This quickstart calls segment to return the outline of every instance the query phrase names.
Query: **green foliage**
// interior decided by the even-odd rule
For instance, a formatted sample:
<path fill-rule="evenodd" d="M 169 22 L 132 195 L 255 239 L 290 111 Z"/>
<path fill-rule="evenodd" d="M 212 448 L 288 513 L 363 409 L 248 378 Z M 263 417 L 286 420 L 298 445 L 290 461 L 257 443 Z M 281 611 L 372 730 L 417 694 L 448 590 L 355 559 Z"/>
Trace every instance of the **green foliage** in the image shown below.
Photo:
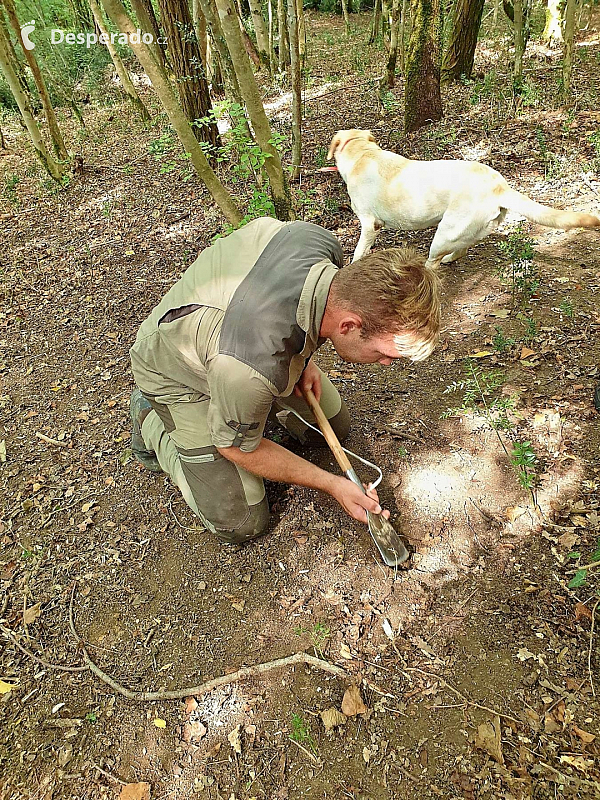
<path fill-rule="evenodd" d="M 290 739 L 309 748 L 316 755 L 316 744 L 311 734 L 309 723 L 303 719 L 299 714 L 293 713 L 291 719 L 291 728 Z"/>
<path fill-rule="evenodd" d="M 600 130 L 591 134 L 587 137 L 589 142 L 592 146 L 594 152 L 594 156 L 590 165 L 592 171 L 599 172 L 600 174 Z"/>
<path fill-rule="evenodd" d="M 499 326 L 495 327 L 496 333 L 492 340 L 492 345 L 499 353 L 503 353 L 513 347 L 516 343 L 516 339 L 512 337 L 505 337 L 503 330 Z"/>
<path fill-rule="evenodd" d="M 511 462 L 517 473 L 520 485 L 526 489 L 533 489 L 537 479 L 536 470 L 537 458 L 531 446 L 531 441 L 522 442 L 514 441 L 512 446 L 511 457 Z"/>
<path fill-rule="evenodd" d="M 324 647 L 331 634 L 330 629 L 321 622 L 316 622 L 312 628 L 306 628 L 302 626 L 298 626 L 294 631 L 296 635 L 301 636 L 309 634 L 312 646 L 317 654 L 322 657 Z"/>
<path fill-rule="evenodd" d="M 564 297 L 559 306 L 560 313 L 569 318 L 573 318 L 574 314 L 574 309 L 572 301 L 570 297 Z"/>
<path fill-rule="evenodd" d="M 19 197 L 16 188 L 20 182 L 20 178 L 16 175 L 12 174 L 13 175 L 7 175 L 4 180 L 4 185 L 2 195 L 15 207 L 19 205 Z"/>
<path fill-rule="evenodd" d="M 560 171 L 560 164 L 556 155 L 547 149 L 545 134 L 542 128 L 538 126 L 536 129 L 536 138 L 541 157 L 544 164 L 545 179 L 556 178 Z"/>
<path fill-rule="evenodd" d="M 600 537 L 597 540 L 595 549 L 589 557 L 585 559 L 586 567 L 578 569 L 573 577 L 568 584 L 568 588 L 572 589 L 581 587 L 587 583 L 588 571 L 591 565 L 600 562 Z M 567 554 L 571 558 L 581 558 L 581 553 L 577 552 Z"/>
<path fill-rule="evenodd" d="M 533 263 L 534 243 L 532 239 L 525 234 L 523 221 L 497 246 L 508 259 L 508 265 L 503 264 L 496 268 L 497 273 L 502 281 L 510 284 L 514 303 L 518 297 L 523 301 L 528 301 L 535 292 L 540 283 L 536 267 Z"/>

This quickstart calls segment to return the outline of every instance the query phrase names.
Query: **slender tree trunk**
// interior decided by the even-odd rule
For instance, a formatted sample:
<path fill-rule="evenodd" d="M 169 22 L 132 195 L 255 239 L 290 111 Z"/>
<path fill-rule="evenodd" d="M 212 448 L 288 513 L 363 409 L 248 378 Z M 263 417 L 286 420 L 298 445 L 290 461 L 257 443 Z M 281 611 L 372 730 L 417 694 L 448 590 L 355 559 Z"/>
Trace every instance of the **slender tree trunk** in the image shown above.
<path fill-rule="evenodd" d="M 523 57 L 526 45 L 524 27 L 523 0 L 514 0 L 513 7 L 514 20 L 513 22 L 514 32 L 515 52 L 513 73 L 513 77 L 516 84 L 521 83 L 523 75 Z"/>
<path fill-rule="evenodd" d="M 272 143 L 272 132 L 263 106 L 260 92 L 256 83 L 249 59 L 245 51 L 241 37 L 237 15 L 228 0 L 217 0 L 217 7 L 222 27 L 230 52 L 241 90 L 252 124 L 256 140 L 266 157 L 264 166 L 268 176 L 276 214 L 279 219 L 286 220 L 292 218 L 292 212 L 288 188 L 286 184 L 279 153 Z"/>
<path fill-rule="evenodd" d="M 209 91 L 200 50 L 195 35 L 189 7 L 187 0 L 159 0 L 161 19 L 167 38 L 169 56 L 175 75 L 182 108 L 189 122 L 193 123 L 197 120 L 205 120 L 201 125 L 193 124 L 194 134 L 199 141 L 205 142 L 215 149 L 221 146 L 216 120 L 210 118 L 212 109 Z"/>
<path fill-rule="evenodd" d="M 292 159 L 293 169 L 292 178 L 296 180 L 299 174 L 302 157 L 302 89 L 300 60 L 296 0 L 287 0 L 287 16 L 290 45 L 291 65 L 292 111 Z"/>
<path fill-rule="evenodd" d="M 350 23 L 349 25 L 348 6 L 348 0 L 341 0 L 342 7 L 342 11 L 345 25 L 345 31 L 346 35 L 349 35 L 349 31 Z"/>
<path fill-rule="evenodd" d="M 495 30 L 497 27 L 498 21 L 499 9 L 501 4 L 501 0 L 494 0 L 493 21 L 493 25 Z"/>
<path fill-rule="evenodd" d="M 478 36 L 483 12 L 484 0 L 456 0 L 453 10 L 452 28 L 443 62 L 442 73 L 442 82 L 459 81 L 463 75 L 467 78 L 471 78 Z"/>
<path fill-rule="evenodd" d="M 299 54 L 300 56 L 300 67 L 303 72 L 306 62 L 306 31 L 303 0 L 296 0 L 296 6 L 298 25 Z"/>
<path fill-rule="evenodd" d="M 284 72 L 290 64 L 290 51 L 287 31 L 285 5 L 285 0 L 277 0 L 278 33 L 279 45 L 279 68 L 280 72 Z"/>
<path fill-rule="evenodd" d="M 408 0 L 402 0 L 402 8 L 399 39 L 400 39 L 399 47 L 400 51 L 400 67 L 403 73 L 405 72 L 406 62 L 406 39 L 408 16 L 409 4 Z"/>
<path fill-rule="evenodd" d="M 273 4 L 274 0 L 267 0 L 268 22 L 269 49 L 270 57 L 270 61 L 273 73 L 279 69 L 278 59 L 275 52 L 274 27 L 274 21 Z"/>
<path fill-rule="evenodd" d="M 4 11 L 2 3 L 0 1 L 0 29 L 4 35 L 5 44 L 7 49 L 8 56 L 12 67 L 19 81 L 23 92 L 30 100 L 31 105 L 37 105 L 31 97 L 30 90 L 25 74 L 24 66 L 18 57 L 11 39 L 8 24 L 4 16 Z"/>
<path fill-rule="evenodd" d="M 69 4 L 73 11 L 74 16 L 78 26 L 90 30 L 94 30 L 94 20 L 89 7 L 85 4 L 84 0 L 69 0 Z"/>
<path fill-rule="evenodd" d="M 261 0 L 249 0 L 249 5 L 255 33 L 259 58 L 262 66 L 271 73 L 271 67 L 269 53 L 269 40 L 266 26 L 262 11 Z"/>
<path fill-rule="evenodd" d="M 152 51 L 146 44 L 132 42 L 131 47 L 151 82 L 184 148 L 190 155 L 191 161 L 199 176 L 206 186 L 217 204 L 227 219 L 234 227 L 241 223 L 241 215 L 228 191 L 221 183 L 211 168 L 180 106 L 165 72 L 154 56 Z M 135 26 L 120 0 L 103 0 L 104 7 L 115 25 L 122 33 L 132 34 L 135 30 Z"/>
<path fill-rule="evenodd" d="M 242 4 L 242 0 L 232 0 L 232 7 L 236 10 L 239 21 L 240 30 L 246 52 L 256 68 L 260 70 L 261 64 L 261 60 L 257 49 L 245 26 Z"/>
<path fill-rule="evenodd" d="M 56 155 L 60 161 L 68 161 L 69 157 L 49 95 L 45 82 L 33 51 L 26 48 L 22 39 L 21 28 L 13 0 L 2 0 L 12 27 L 21 44 L 22 50 L 30 69 L 40 97 L 46 118 L 50 135 Z"/>
<path fill-rule="evenodd" d="M 573 58 L 575 19 L 576 0 L 566 0 L 564 36 L 564 50 L 562 75 L 563 79 L 563 95 L 568 98 L 571 93 L 571 89 Z"/>
<path fill-rule="evenodd" d="M 206 19 L 202 11 L 198 0 L 192 0 L 192 18 L 194 29 L 204 68 L 207 79 L 211 81 L 211 72 L 209 48 L 209 41 L 207 31 Z"/>
<path fill-rule="evenodd" d="M 58 163 L 47 149 L 35 119 L 28 97 L 24 92 L 12 65 L 4 29 L 0 25 L 0 67 L 4 73 L 9 87 L 17 103 L 23 120 L 28 132 L 36 154 L 44 167 L 55 180 L 60 181 L 65 171 L 64 166 Z"/>
<path fill-rule="evenodd" d="M 400 15 L 400 0 L 393 0 L 392 7 L 392 17 L 390 35 L 390 48 L 387 66 L 387 85 L 390 89 L 394 87 L 395 83 L 395 74 L 398 50 L 398 46 Z"/>
<path fill-rule="evenodd" d="M 381 23 L 381 18 L 382 0 L 374 0 L 373 14 L 368 41 L 369 45 L 373 43 L 378 39 Z"/>
<path fill-rule="evenodd" d="M 405 132 L 414 131 L 426 124 L 440 120 L 443 116 L 441 100 L 440 80 L 442 25 L 441 0 L 411 0 L 412 29 L 409 43 L 406 67 L 405 110 Z"/>
<path fill-rule="evenodd" d="M 113 43 L 111 42 L 109 33 L 103 18 L 102 11 L 99 6 L 97 0 L 89 0 L 91 10 L 97 25 L 101 33 L 104 34 L 107 48 L 116 70 L 122 86 L 125 93 L 140 114 L 143 120 L 149 121 L 151 117 L 147 109 L 140 98 L 122 61 Z"/>
<path fill-rule="evenodd" d="M 166 64 L 164 47 L 158 42 L 162 38 L 158 21 L 151 0 L 131 0 L 131 4 L 140 26 L 141 30 L 152 35 L 152 42 L 149 46 L 160 64 L 164 66 Z"/>
<path fill-rule="evenodd" d="M 220 63 L 226 75 L 230 96 L 233 102 L 239 106 L 243 113 L 245 105 L 234 66 L 214 1 L 215 0 L 199 0 L 204 15 L 211 40 L 218 54 Z M 250 130 L 245 116 L 241 122 L 249 141 L 254 141 Z"/>

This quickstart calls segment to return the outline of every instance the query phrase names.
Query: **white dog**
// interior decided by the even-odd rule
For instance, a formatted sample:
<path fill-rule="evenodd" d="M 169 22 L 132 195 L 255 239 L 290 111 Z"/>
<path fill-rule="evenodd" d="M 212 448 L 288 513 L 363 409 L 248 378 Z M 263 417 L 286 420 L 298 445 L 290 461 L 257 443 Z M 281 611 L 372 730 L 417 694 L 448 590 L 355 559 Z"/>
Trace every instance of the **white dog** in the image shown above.
<path fill-rule="evenodd" d="M 482 240 L 504 220 L 507 210 L 514 211 L 533 221 L 549 227 L 564 229 L 600 227 L 600 219 L 595 215 L 557 210 L 537 203 L 518 191 L 512 190 L 500 173 L 482 163 L 458 160 L 415 161 L 379 148 L 369 130 L 340 130 L 333 136 L 327 159 L 335 158 L 338 170 L 346 184 L 353 209 L 361 222 L 361 233 L 353 258 L 353 262 L 369 252 L 380 229 L 384 227 L 400 230 L 419 230 L 438 226 L 430 248 L 428 264 L 449 263 L 465 254 L 469 247 Z"/>

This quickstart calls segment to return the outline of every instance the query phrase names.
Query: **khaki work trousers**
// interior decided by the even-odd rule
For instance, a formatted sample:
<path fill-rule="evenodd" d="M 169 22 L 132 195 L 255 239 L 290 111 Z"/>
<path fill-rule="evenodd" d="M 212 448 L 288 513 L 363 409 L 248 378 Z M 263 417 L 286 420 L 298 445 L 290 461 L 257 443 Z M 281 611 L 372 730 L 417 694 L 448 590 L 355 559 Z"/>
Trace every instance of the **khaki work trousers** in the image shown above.
<path fill-rule="evenodd" d="M 161 467 L 179 488 L 187 504 L 207 528 L 217 535 L 223 542 L 235 544 L 247 541 L 267 532 L 270 515 L 263 479 L 225 459 L 212 444 L 207 419 L 210 398 L 204 397 L 198 402 L 183 402 L 164 405 L 147 396 L 153 409 L 142 422 L 141 431 L 146 447 L 155 452 Z M 317 424 L 305 401 L 293 395 L 274 402 L 271 414 L 301 443 L 320 444 L 325 441 L 292 414 L 291 410 L 296 411 L 313 426 Z M 322 389 L 321 406 L 341 441 L 349 432 L 349 414 L 337 390 L 326 375 L 321 372 Z"/>

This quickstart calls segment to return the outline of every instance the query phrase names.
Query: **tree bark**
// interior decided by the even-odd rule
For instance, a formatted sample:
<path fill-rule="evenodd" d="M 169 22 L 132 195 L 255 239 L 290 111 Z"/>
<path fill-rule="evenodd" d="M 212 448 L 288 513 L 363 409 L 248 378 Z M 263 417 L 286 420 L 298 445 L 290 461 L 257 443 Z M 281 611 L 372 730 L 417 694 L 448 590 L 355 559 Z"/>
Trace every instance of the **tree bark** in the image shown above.
<path fill-rule="evenodd" d="M 33 51 L 25 48 L 21 32 L 21 27 L 13 0 L 2 0 L 10 22 L 17 37 L 21 44 L 22 50 L 30 69 L 42 103 L 55 153 L 59 160 L 68 162 L 69 156 L 59 126 L 57 118 L 51 102 L 45 82 Z"/>
<path fill-rule="evenodd" d="M 151 34 L 153 38 L 150 48 L 161 65 L 165 66 L 166 61 L 165 56 L 165 48 L 158 42 L 162 38 L 159 25 L 151 0 L 131 0 L 131 4 L 140 26 L 142 32 L 146 32 Z"/>
<path fill-rule="evenodd" d="M 345 31 L 346 35 L 349 35 L 349 30 L 350 24 L 349 26 L 348 5 L 348 0 L 341 0 L 342 7 L 342 11 L 345 25 Z"/>
<path fill-rule="evenodd" d="M 149 78 L 184 148 L 190 155 L 191 161 L 200 178 L 204 182 L 215 201 L 229 222 L 235 227 L 240 224 L 242 217 L 227 189 L 223 186 L 209 164 L 200 145 L 196 139 L 189 123 L 178 102 L 164 69 L 158 62 L 148 46 L 140 42 L 131 44 L 132 49 Z M 121 32 L 129 34 L 135 32 L 135 26 L 120 0 L 103 0 L 104 7 L 113 22 Z"/>
<path fill-rule="evenodd" d="M 145 121 L 149 121 L 151 117 L 146 107 L 140 98 L 122 61 L 114 45 L 110 39 L 110 35 L 104 21 L 102 11 L 99 6 L 97 0 L 89 0 L 91 10 L 97 25 L 101 33 L 105 35 L 107 48 L 116 70 L 122 86 L 125 93 Z"/>
<path fill-rule="evenodd" d="M 369 44 L 374 43 L 378 38 L 381 25 L 381 20 L 382 0 L 374 0 L 373 13 L 368 41 Z"/>
<path fill-rule="evenodd" d="M 564 38 L 564 50 L 562 75 L 563 79 L 563 94 L 566 99 L 571 93 L 571 89 L 574 41 L 575 17 L 576 0 L 566 0 Z"/>
<path fill-rule="evenodd" d="M 400 67 L 403 73 L 405 72 L 406 62 L 406 37 L 408 17 L 409 4 L 408 0 L 402 0 L 402 7 L 399 39 L 400 39 L 399 47 L 400 49 Z"/>
<path fill-rule="evenodd" d="M 161 19 L 167 37 L 169 58 L 176 78 L 178 92 L 182 108 L 189 122 L 193 123 L 197 120 L 205 120 L 201 125 L 193 124 L 194 134 L 199 141 L 205 142 L 215 149 L 222 146 L 216 122 L 210 115 L 212 108 L 209 91 L 201 55 L 194 29 L 187 0 L 159 0 Z"/>
<path fill-rule="evenodd" d="M 303 0 L 296 0 L 296 5 L 298 24 L 299 53 L 300 57 L 300 66 L 301 70 L 304 70 L 306 61 L 306 32 Z"/>
<path fill-rule="evenodd" d="M 279 69 L 279 65 L 278 58 L 275 51 L 274 20 L 276 13 L 273 12 L 273 6 L 274 0 L 267 0 L 268 20 L 269 51 L 270 55 L 270 60 L 272 67 L 272 72 L 274 73 L 276 69 Z"/>
<path fill-rule="evenodd" d="M 0 25 L 0 67 L 4 73 L 10 89 L 17 103 L 37 156 L 44 167 L 54 180 L 60 181 L 65 171 L 65 167 L 57 162 L 48 150 L 43 140 L 41 133 L 34 117 L 28 96 L 24 92 L 11 62 L 11 57 L 4 29 Z"/>
<path fill-rule="evenodd" d="M 278 33 L 279 45 L 279 71 L 284 72 L 290 64 L 290 51 L 287 31 L 285 5 L 285 0 L 277 0 Z"/>
<path fill-rule="evenodd" d="M 271 66 L 269 52 L 269 43 L 267 30 L 261 7 L 261 0 L 249 0 L 250 11 L 256 36 L 257 48 L 261 64 L 265 69 L 271 72 Z"/>
<path fill-rule="evenodd" d="M 459 81 L 463 75 L 467 78 L 471 78 L 477 41 L 483 13 L 484 0 L 456 0 L 453 11 L 452 28 L 447 49 L 443 60 L 442 77 L 443 82 Z"/>
<path fill-rule="evenodd" d="M 22 91 L 29 99 L 33 108 L 34 102 L 32 97 L 31 99 L 30 89 L 26 78 L 23 64 L 19 59 L 15 50 L 9 31 L 9 27 L 4 15 L 4 11 L 2 3 L 0 1 L 0 29 L 4 35 L 4 39 L 7 50 L 8 58 L 21 86 Z"/>
<path fill-rule="evenodd" d="M 545 15 L 545 26 L 541 36 L 542 40 L 550 44 L 559 43 L 563 42 L 563 15 L 565 4 L 564 0 L 547 0 L 547 5 Z"/>
<path fill-rule="evenodd" d="M 211 80 L 211 71 L 209 47 L 209 40 L 207 32 L 207 26 L 205 17 L 200 6 L 199 0 L 192 0 L 192 18 L 194 29 L 204 68 L 207 79 Z"/>
<path fill-rule="evenodd" d="M 398 51 L 398 44 L 400 21 L 400 0 L 393 0 L 392 7 L 392 14 L 390 34 L 390 50 L 386 69 L 387 71 L 387 85 L 390 89 L 394 87 L 395 83 L 395 76 Z"/>
<path fill-rule="evenodd" d="M 412 0 L 411 5 L 412 27 L 406 63 L 405 114 L 405 132 L 414 131 L 426 124 L 440 120 L 443 116 L 441 100 L 440 78 L 442 29 L 442 17 L 440 0 Z"/>
<path fill-rule="evenodd" d="M 287 16 L 290 45 L 291 67 L 292 107 L 292 161 L 293 169 L 292 178 L 296 180 L 299 174 L 302 157 L 302 90 L 297 13 L 296 0 L 287 0 Z"/>
<path fill-rule="evenodd" d="M 515 51 L 513 73 L 513 77 L 516 84 L 521 83 L 523 76 L 523 57 L 526 45 L 525 36 L 523 5 L 523 0 L 514 0 L 513 5 L 513 18 Z"/>
<path fill-rule="evenodd" d="M 288 188 L 286 184 L 279 153 L 272 143 L 272 132 L 263 106 L 260 92 L 256 83 L 249 59 L 243 45 L 237 15 L 229 0 L 217 0 L 217 7 L 222 27 L 229 49 L 240 87 L 252 124 L 256 141 L 266 157 L 264 167 L 269 179 L 271 192 L 276 214 L 279 219 L 286 220 L 293 218 Z"/>

